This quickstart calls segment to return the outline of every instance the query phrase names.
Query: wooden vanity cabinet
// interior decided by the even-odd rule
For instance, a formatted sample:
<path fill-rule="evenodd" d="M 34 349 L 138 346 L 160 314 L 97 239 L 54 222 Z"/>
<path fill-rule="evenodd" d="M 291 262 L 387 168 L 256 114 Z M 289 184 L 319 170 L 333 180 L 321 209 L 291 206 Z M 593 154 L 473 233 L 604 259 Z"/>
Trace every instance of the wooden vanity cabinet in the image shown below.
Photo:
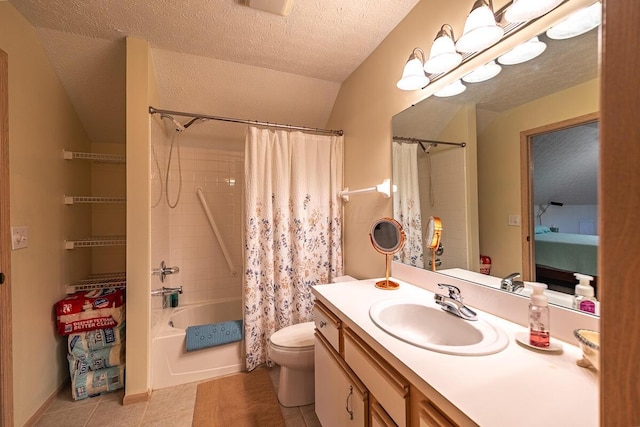
<path fill-rule="evenodd" d="M 346 426 L 394 427 L 464 427 L 476 425 L 454 406 L 442 398 L 435 390 L 421 390 L 412 384 L 350 328 L 346 327 L 341 319 L 317 300 L 313 315 L 316 323 L 315 360 L 315 411 L 323 427 Z"/>
<path fill-rule="evenodd" d="M 322 426 L 340 427 L 344 426 L 363 427 L 368 427 L 368 392 L 362 383 L 321 333 L 315 332 L 315 352 L 314 357 L 316 374 L 315 381 L 315 411 Z"/>

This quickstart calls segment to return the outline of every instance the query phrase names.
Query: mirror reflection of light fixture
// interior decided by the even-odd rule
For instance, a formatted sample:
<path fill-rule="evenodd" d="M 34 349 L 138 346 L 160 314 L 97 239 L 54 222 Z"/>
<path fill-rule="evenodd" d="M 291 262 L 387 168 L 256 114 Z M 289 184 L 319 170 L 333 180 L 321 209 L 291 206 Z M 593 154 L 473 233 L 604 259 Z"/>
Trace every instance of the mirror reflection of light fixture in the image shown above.
<path fill-rule="evenodd" d="M 563 206 L 564 204 L 560 202 L 559 202 L 550 201 L 545 204 L 540 204 L 539 207 L 539 213 L 537 214 L 538 224 L 538 225 L 542 225 L 542 221 L 541 218 L 542 216 L 550 206 Z"/>
<path fill-rule="evenodd" d="M 455 39 L 452 27 L 448 24 L 444 24 L 437 34 L 431 48 L 429 58 L 425 63 L 424 68 L 427 73 L 434 74 L 443 73 L 452 69 L 462 62 L 462 57 L 455 49 L 454 39 Z"/>
<path fill-rule="evenodd" d="M 522 63 L 533 59 L 543 53 L 547 46 L 544 42 L 539 41 L 538 37 L 536 36 L 526 42 L 519 45 L 510 51 L 497 58 L 499 63 L 505 65 L 513 65 Z"/>
<path fill-rule="evenodd" d="M 476 83 L 485 81 L 491 79 L 501 72 L 501 67 L 495 61 L 491 61 L 483 66 L 477 68 L 473 71 L 461 78 L 462 80 L 468 83 Z"/>
<path fill-rule="evenodd" d="M 476 0 L 465 22 L 463 34 L 458 40 L 455 45 L 457 50 L 464 53 L 481 51 L 491 46 L 501 39 L 504 34 L 504 29 L 497 25 L 494 14 L 492 0 Z"/>
<path fill-rule="evenodd" d="M 512 4 L 505 12 L 504 18 L 508 22 L 515 23 L 528 21 L 539 17 L 556 8 L 556 7 L 565 0 L 513 0 Z"/>
<path fill-rule="evenodd" d="M 602 7 L 599 1 L 588 7 L 578 10 L 563 21 L 547 30 L 546 35 L 552 39 L 568 39 L 585 33 L 599 26 L 601 22 L 602 14 Z"/>
<path fill-rule="evenodd" d="M 460 79 L 459 79 L 448 85 L 442 89 L 434 93 L 434 96 L 441 97 L 448 97 L 458 95 L 466 90 L 466 86 L 462 83 Z"/>
<path fill-rule="evenodd" d="M 425 58 L 423 50 L 418 47 L 414 48 L 405 65 L 401 79 L 397 83 L 397 87 L 402 90 L 416 90 L 425 87 L 430 81 L 426 75 L 424 69 Z"/>

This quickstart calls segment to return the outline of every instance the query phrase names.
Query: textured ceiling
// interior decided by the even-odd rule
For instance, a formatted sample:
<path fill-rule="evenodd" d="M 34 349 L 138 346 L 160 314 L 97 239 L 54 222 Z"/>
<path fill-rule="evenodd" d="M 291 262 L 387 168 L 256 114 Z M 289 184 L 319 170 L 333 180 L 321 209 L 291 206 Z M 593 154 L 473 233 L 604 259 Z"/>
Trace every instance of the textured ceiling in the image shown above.
<path fill-rule="evenodd" d="M 249 67 L 283 72 L 285 81 L 291 80 L 291 75 L 307 78 L 299 87 L 314 93 L 323 92 L 321 107 L 305 104 L 311 108 L 305 120 L 323 125 L 331 109 L 340 84 L 349 76 L 416 4 L 419 0 L 302 0 L 294 1 L 289 15 L 285 17 L 256 10 L 239 4 L 238 0 L 166 0 L 144 1 L 118 0 L 10 0 L 11 4 L 35 27 L 47 53 L 92 141 L 124 141 L 124 109 L 125 37 L 133 37 L 149 41 L 156 59 L 171 57 L 185 61 L 185 68 L 173 64 L 171 72 L 184 82 L 195 81 L 201 89 L 210 83 L 212 60 L 243 64 L 240 73 L 254 75 Z M 283 114 L 270 120 L 291 122 L 297 117 L 289 117 L 288 113 L 305 107 L 282 108 L 283 99 L 272 99 L 255 112 L 257 120 L 265 120 L 263 114 L 281 110 Z M 179 95 L 180 90 L 162 84 L 175 84 L 176 80 L 166 77 L 160 79 L 160 93 Z M 160 108 L 172 109 L 186 102 L 165 96 L 166 105 Z M 245 105 L 238 105 L 232 113 L 244 119 L 243 110 L 252 103 L 248 99 Z M 197 112 L 215 115 L 223 115 L 217 109 Z M 195 100 L 194 105 L 204 105 L 211 108 L 207 102 Z"/>

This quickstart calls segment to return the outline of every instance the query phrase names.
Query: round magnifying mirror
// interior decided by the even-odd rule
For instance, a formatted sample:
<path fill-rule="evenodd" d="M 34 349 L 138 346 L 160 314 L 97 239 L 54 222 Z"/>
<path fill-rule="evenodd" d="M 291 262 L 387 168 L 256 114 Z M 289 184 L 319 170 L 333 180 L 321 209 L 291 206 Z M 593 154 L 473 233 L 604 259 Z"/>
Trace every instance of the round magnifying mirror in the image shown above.
<path fill-rule="evenodd" d="M 394 219 L 390 218 L 382 218 L 373 223 L 371 227 L 370 234 L 371 243 L 376 250 L 386 256 L 386 279 L 376 283 L 376 287 L 388 290 L 397 289 L 399 284 L 389 280 L 390 270 L 390 260 L 392 255 L 401 250 L 404 245 L 406 238 L 402 225 Z"/>
<path fill-rule="evenodd" d="M 431 263 L 432 271 L 436 271 L 436 253 L 440 247 L 440 241 L 443 229 L 442 224 L 440 218 L 435 216 L 428 217 L 429 218 L 425 235 L 425 245 L 431 249 L 432 254 L 432 258 Z"/>

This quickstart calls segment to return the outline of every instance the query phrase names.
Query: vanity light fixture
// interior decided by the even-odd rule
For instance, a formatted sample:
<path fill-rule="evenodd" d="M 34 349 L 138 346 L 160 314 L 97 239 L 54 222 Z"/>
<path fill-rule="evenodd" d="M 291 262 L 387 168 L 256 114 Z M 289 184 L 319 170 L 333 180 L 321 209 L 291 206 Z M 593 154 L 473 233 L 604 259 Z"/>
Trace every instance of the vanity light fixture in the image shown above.
<path fill-rule="evenodd" d="M 465 22 L 463 34 L 455 44 L 457 51 L 464 53 L 481 51 L 491 46 L 500 40 L 504 34 L 504 29 L 497 25 L 493 9 L 492 0 L 476 0 Z"/>
<path fill-rule="evenodd" d="M 565 0 L 513 0 L 513 2 L 505 12 L 504 18 L 508 22 L 515 23 L 528 21 L 539 17 L 547 13 L 555 8 Z"/>
<path fill-rule="evenodd" d="M 568 39 L 585 33 L 599 26 L 601 22 L 602 12 L 602 6 L 599 1 L 586 8 L 577 11 L 563 21 L 547 30 L 546 35 L 552 39 Z"/>
<path fill-rule="evenodd" d="M 434 93 L 434 96 L 441 97 L 448 97 L 458 95 L 466 90 L 466 86 L 462 83 L 460 79 L 459 79 L 440 90 Z"/>
<path fill-rule="evenodd" d="M 485 81 L 491 79 L 501 72 L 501 67 L 495 61 L 491 61 L 483 66 L 477 68 L 473 71 L 461 78 L 462 80 L 468 83 L 476 83 Z"/>
<path fill-rule="evenodd" d="M 453 28 L 448 24 L 444 24 L 437 34 L 432 45 L 429 58 L 425 63 L 424 68 L 427 73 L 432 74 L 436 74 L 443 73 L 452 69 L 462 62 L 462 56 L 455 49 Z"/>
<path fill-rule="evenodd" d="M 425 87 L 430 81 L 426 75 L 424 69 L 425 57 L 424 52 L 421 48 L 417 47 L 413 49 L 403 70 L 402 78 L 397 83 L 397 87 L 402 90 L 416 90 Z"/>
<path fill-rule="evenodd" d="M 513 65 L 523 63 L 532 59 L 538 56 L 544 52 L 547 46 L 545 43 L 540 41 L 537 36 L 519 45 L 510 51 L 504 54 L 497 59 L 498 62 L 503 65 Z"/>

